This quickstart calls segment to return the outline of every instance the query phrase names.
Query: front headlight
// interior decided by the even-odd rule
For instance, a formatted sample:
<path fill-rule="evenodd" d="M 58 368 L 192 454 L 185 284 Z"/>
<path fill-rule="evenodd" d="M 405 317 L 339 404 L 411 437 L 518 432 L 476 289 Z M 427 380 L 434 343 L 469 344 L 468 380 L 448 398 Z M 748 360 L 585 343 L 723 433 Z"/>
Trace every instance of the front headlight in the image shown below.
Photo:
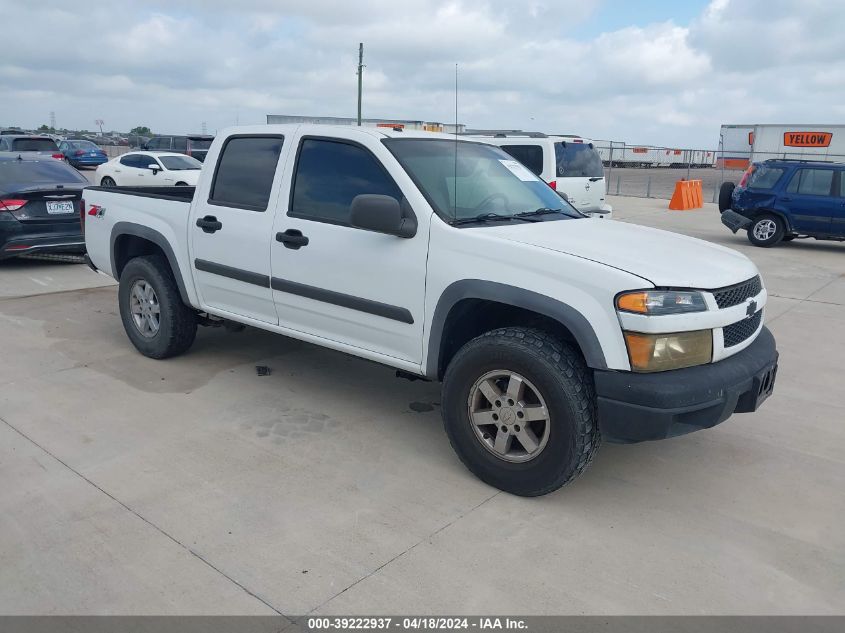
<path fill-rule="evenodd" d="M 706 311 L 707 306 L 702 293 L 693 291 L 657 290 L 646 290 L 623 293 L 616 298 L 617 310 L 647 315 L 664 315 Z"/>
<path fill-rule="evenodd" d="M 633 370 L 639 372 L 654 372 L 671 370 L 709 363 L 712 358 L 712 350 L 713 344 L 712 329 L 664 334 L 646 334 L 634 332 L 624 332 L 630 363 Z"/>

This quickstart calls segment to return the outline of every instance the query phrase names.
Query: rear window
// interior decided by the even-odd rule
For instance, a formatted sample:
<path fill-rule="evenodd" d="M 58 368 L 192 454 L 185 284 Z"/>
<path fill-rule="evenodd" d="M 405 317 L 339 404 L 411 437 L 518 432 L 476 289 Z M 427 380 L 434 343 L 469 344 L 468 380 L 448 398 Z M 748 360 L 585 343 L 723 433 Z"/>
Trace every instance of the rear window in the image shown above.
<path fill-rule="evenodd" d="M 52 139 L 42 138 L 20 138 L 12 140 L 12 151 L 42 151 L 46 152 L 53 151 L 58 151 L 58 146 Z"/>
<path fill-rule="evenodd" d="M 189 139 L 191 149 L 201 150 L 205 150 L 209 149 L 212 142 L 212 140 L 208 139 Z"/>
<path fill-rule="evenodd" d="M 221 205 L 260 211 L 264 211 L 267 207 L 279 157 L 281 152 L 283 141 L 283 137 L 232 137 L 226 142 L 219 159 L 209 202 Z"/>
<path fill-rule="evenodd" d="M 751 174 L 747 187 L 759 189 L 772 189 L 784 173 L 784 168 L 777 168 L 764 165 L 759 165 Z"/>
<path fill-rule="evenodd" d="M 502 145 L 501 149 L 508 153 L 538 176 L 542 176 L 543 166 L 543 148 L 537 145 Z"/>
<path fill-rule="evenodd" d="M 62 184 L 81 183 L 88 184 L 88 180 L 74 169 L 55 159 L 40 161 L 30 161 L 6 160 L 0 161 L 0 191 L 8 192 L 21 187 L 44 184 Z"/>
<path fill-rule="evenodd" d="M 591 144 L 564 142 L 559 142 L 555 144 L 556 177 L 603 177 L 603 167 L 601 159 L 598 153 Z"/>
<path fill-rule="evenodd" d="M 166 169 L 175 171 L 186 170 L 196 170 L 201 169 L 202 165 L 198 160 L 188 156 L 159 156 L 158 160 L 164 165 Z"/>

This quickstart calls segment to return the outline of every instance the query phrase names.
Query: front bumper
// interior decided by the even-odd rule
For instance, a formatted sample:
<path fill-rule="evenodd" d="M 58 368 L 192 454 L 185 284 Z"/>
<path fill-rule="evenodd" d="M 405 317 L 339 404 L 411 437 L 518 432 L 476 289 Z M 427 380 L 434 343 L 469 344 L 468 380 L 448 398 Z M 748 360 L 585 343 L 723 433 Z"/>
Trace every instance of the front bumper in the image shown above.
<path fill-rule="evenodd" d="M 774 338 L 764 326 L 756 340 L 748 347 L 735 355 L 715 363 L 671 371 L 647 374 L 630 372 L 595 371 L 595 383 L 598 400 L 598 418 L 603 438 L 611 442 L 628 443 L 667 438 L 714 426 L 726 420 L 734 413 L 754 412 L 772 392 L 777 370 L 778 355 Z"/>

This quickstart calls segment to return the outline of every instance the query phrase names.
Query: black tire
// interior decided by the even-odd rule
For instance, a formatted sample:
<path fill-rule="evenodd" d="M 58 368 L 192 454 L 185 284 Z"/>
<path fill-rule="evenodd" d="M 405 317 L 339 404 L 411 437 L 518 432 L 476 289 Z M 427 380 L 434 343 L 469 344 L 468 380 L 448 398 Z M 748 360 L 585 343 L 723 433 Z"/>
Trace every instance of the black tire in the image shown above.
<path fill-rule="evenodd" d="M 735 184 L 731 182 L 724 182 L 719 189 L 718 206 L 720 213 L 730 209 L 732 204 L 732 195 L 735 188 Z"/>
<path fill-rule="evenodd" d="M 132 259 L 126 264 L 120 277 L 119 288 L 119 305 L 121 318 L 128 337 L 139 352 L 150 358 L 163 359 L 181 354 L 190 348 L 195 338 L 197 327 L 196 313 L 183 303 L 168 263 L 162 255 L 150 255 Z M 140 280 L 152 286 L 159 304 L 159 329 L 153 336 L 144 336 L 133 319 L 130 298 L 133 285 Z"/>
<path fill-rule="evenodd" d="M 752 223 L 747 230 L 748 239 L 753 245 L 766 248 L 771 247 L 779 243 L 784 238 L 785 232 L 785 225 L 782 219 L 776 215 L 768 213 L 764 213 L 755 217 Z M 768 237 L 762 237 L 758 231 L 762 231 L 764 226 L 774 228 Z"/>
<path fill-rule="evenodd" d="M 591 462 L 601 442 L 596 415 L 596 400 L 592 376 L 581 355 L 576 349 L 541 330 L 521 327 L 509 327 L 488 332 L 472 340 L 459 350 L 448 366 L 442 387 L 443 417 L 445 429 L 453 448 L 466 467 L 483 481 L 502 490 L 521 496 L 538 496 L 554 491 L 579 476 Z M 533 459 L 519 463 L 505 461 L 486 448 L 477 436 L 470 419 L 468 401 L 476 383 L 487 371 L 506 370 L 518 373 L 536 386 L 545 401 L 548 414 L 549 433 L 547 442 Z"/>
<path fill-rule="evenodd" d="M 183 182 L 177 182 L 175 186 L 188 186 L 187 183 Z"/>
<path fill-rule="evenodd" d="M 116 187 L 116 183 L 113 178 L 107 176 L 102 178 L 101 183 L 100 183 L 102 187 Z"/>

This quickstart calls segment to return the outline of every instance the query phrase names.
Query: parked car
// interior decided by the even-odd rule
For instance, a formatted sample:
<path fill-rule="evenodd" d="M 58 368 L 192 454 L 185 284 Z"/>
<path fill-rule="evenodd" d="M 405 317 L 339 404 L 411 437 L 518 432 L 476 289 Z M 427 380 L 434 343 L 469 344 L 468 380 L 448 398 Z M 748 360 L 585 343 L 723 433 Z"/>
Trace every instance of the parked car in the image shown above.
<path fill-rule="evenodd" d="M 95 182 L 105 187 L 126 186 L 196 186 L 202 164 L 197 160 L 184 154 L 159 152 L 154 153 L 138 152 L 128 152 L 97 167 Z"/>
<path fill-rule="evenodd" d="M 44 136 L 26 135 L 4 135 L 0 137 L 0 153 L 7 152 L 60 159 L 64 158 L 56 143 L 52 138 Z"/>
<path fill-rule="evenodd" d="M 80 207 L 83 188 L 89 184 L 86 178 L 70 166 L 49 157 L 20 157 L 16 155 L 0 154 L 0 260 L 31 252 L 84 252 L 84 243 L 80 222 Z"/>
<path fill-rule="evenodd" d="M 80 167 L 91 166 L 95 167 L 108 161 L 108 156 L 100 147 L 90 141 L 81 139 L 68 139 L 70 140 L 61 141 L 58 146 L 66 161 L 73 166 L 78 168 Z"/>
<path fill-rule="evenodd" d="M 212 135 L 165 135 L 161 136 L 156 136 L 148 140 L 141 148 L 150 151 L 169 151 L 182 153 L 192 157 L 202 162 L 204 161 L 211 143 L 214 138 Z"/>
<path fill-rule="evenodd" d="M 745 255 L 697 239 L 629 224 L 590 220 L 567 204 L 544 182 L 496 146 L 441 134 L 305 124 L 231 128 L 214 140 L 196 189 L 86 188 L 85 235 L 91 266 L 119 280 L 118 305 L 128 339 L 146 357 L 164 358 L 185 352 L 193 343 L 197 326 L 232 321 L 279 333 L 392 366 L 402 377 L 442 380 L 442 414 L 451 445 L 471 471 L 490 484 L 519 495 L 544 495 L 573 479 L 588 466 L 602 439 L 626 442 L 659 439 L 717 425 L 734 413 L 755 411 L 773 390 L 778 358 L 774 339 L 762 323 L 767 294 L 755 265 Z"/>
<path fill-rule="evenodd" d="M 767 247 L 798 238 L 813 238 L 819 240 L 845 241 L 845 164 L 819 161 L 771 159 L 750 165 L 737 185 L 726 181 L 720 189 L 719 208 L 722 213 L 722 222 L 735 233 L 739 230 L 746 230 L 750 242 L 756 246 Z"/>
<path fill-rule="evenodd" d="M 541 133 L 486 130 L 468 134 L 500 147 L 555 189 L 581 212 L 599 218 L 612 218 L 612 206 L 606 202 L 606 185 L 601 157 L 591 141 L 582 137 L 570 136 L 551 136 Z"/>

